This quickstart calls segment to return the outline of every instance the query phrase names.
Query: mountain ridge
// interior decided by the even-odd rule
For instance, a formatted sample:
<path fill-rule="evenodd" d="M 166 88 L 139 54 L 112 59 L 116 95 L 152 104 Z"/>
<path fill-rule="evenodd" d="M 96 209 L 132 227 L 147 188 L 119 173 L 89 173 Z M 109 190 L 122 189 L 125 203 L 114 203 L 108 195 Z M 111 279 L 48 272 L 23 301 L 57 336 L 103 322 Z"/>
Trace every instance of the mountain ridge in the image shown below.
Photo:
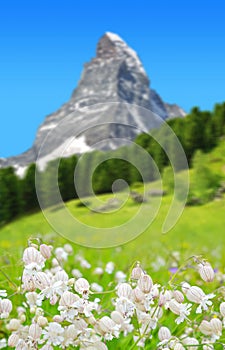
<path fill-rule="evenodd" d="M 0 158 L 0 167 L 14 166 L 20 176 L 29 164 L 36 161 L 41 150 L 41 155 L 43 166 L 50 160 L 59 157 L 82 153 L 95 149 L 115 149 L 124 143 L 118 141 L 119 137 L 122 139 L 133 140 L 140 131 L 127 127 L 121 127 L 122 124 L 130 124 L 139 129 L 142 125 L 147 131 L 159 124 L 140 109 L 145 109 L 157 115 L 163 120 L 177 116 L 183 117 L 186 113 L 178 106 L 165 103 L 155 90 L 150 89 L 150 80 L 146 73 L 141 61 L 136 52 L 126 44 L 127 43 L 116 34 L 107 31 L 100 39 L 97 45 L 96 56 L 86 63 L 77 86 L 72 93 L 71 98 L 56 111 L 47 116 L 44 121 L 39 127 L 32 147 L 20 155 L 6 159 Z M 69 142 L 73 143 L 70 151 L 62 155 L 62 148 L 69 147 Z M 52 130 L 54 134 L 46 142 L 46 138 Z M 111 141 L 101 142 L 102 136 Z M 95 124 L 99 126 L 102 122 L 106 125 L 96 128 Z M 85 135 L 81 132 L 89 128 Z M 126 108 L 126 104 L 130 104 L 130 109 Z M 140 106 L 139 110 L 134 106 Z M 61 128 L 57 127 L 60 123 Z"/>

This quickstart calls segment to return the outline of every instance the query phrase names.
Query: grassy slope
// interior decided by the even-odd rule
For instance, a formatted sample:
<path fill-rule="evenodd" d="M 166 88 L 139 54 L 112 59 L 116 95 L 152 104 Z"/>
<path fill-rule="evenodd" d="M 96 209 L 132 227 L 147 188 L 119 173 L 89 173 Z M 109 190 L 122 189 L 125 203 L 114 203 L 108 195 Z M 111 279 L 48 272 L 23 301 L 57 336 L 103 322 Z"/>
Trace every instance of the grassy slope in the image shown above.
<path fill-rule="evenodd" d="M 193 254 L 212 254 L 225 261 L 224 253 L 222 248 L 225 243 L 225 236 L 224 232 L 225 222 L 225 199 L 211 202 L 203 206 L 195 207 L 186 207 L 182 215 L 177 223 L 169 233 L 162 235 L 161 231 L 162 225 L 165 219 L 172 197 L 168 195 L 164 197 L 158 215 L 154 221 L 146 231 L 134 240 L 122 247 L 119 254 L 116 249 L 89 249 L 76 246 L 75 250 L 80 250 L 91 260 L 98 260 L 100 256 L 104 260 L 116 259 L 118 253 L 120 258 L 120 269 L 125 268 L 130 265 L 136 260 L 141 260 L 147 268 L 157 255 L 169 256 L 171 251 L 177 250 L 181 251 L 183 258 L 187 257 Z M 0 251 L 2 256 L 8 254 L 13 255 L 15 258 L 20 256 L 22 250 L 26 244 L 27 239 L 31 236 L 35 236 L 39 233 L 46 235 L 53 231 L 41 212 L 23 217 L 7 225 L 0 230 Z M 102 227 L 107 226 L 109 222 L 113 224 L 121 224 L 134 215 L 138 207 L 129 199 L 119 214 L 104 214 L 92 213 L 86 208 L 76 206 L 77 200 L 66 204 L 79 220 L 92 226 L 98 226 L 100 222 Z M 214 151 L 205 156 L 207 161 L 217 173 L 223 174 L 225 161 L 225 144 L 221 143 Z M 60 243 L 66 240 L 56 234 L 56 240 Z M 100 197 L 103 201 L 108 199 L 111 195 L 104 195 Z M 154 206 L 154 198 L 150 204 Z M 218 250 L 222 250 L 219 255 Z"/>

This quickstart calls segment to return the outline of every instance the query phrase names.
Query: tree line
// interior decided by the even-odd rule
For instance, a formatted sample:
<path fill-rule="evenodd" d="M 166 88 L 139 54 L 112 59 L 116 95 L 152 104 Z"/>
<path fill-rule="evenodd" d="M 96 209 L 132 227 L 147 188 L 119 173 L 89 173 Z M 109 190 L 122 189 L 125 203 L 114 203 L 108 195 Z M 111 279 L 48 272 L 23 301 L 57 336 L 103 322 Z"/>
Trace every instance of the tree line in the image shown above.
<path fill-rule="evenodd" d="M 170 161 L 165 151 L 169 147 L 173 147 L 173 143 L 169 142 L 168 137 L 168 129 L 163 124 L 161 128 L 151 131 L 151 134 L 141 134 L 137 136 L 135 143 L 139 148 L 134 145 L 120 148 L 114 151 L 106 152 L 96 151 L 85 154 L 79 157 L 75 156 L 52 161 L 48 163 L 44 171 L 38 174 L 41 181 L 41 189 L 38 194 L 44 198 L 45 205 L 49 206 L 57 204 L 58 198 L 55 198 L 54 191 L 50 191 L 52 184 L 52 172 L 55 171 L 55 162 L 59 162 L 58 171 L 58 185 L 62 200 L 65 202 L 83 196 L 87 196 L 91 194 L 92 189 L 97 194 L 111 192 L 113 183 L 118 179 L 124 179 L 128 185 L 138 182 L 154 181 L 158 176 L 154 161 L 161 173 Z M 196 151 L 208 152 L 217 145 L 221 138 L 225 133 L 225 103 L 215 105 L 213 112 L 207 111 L 202 111 L 196 107 L 184 118 L 174 118 L 167 121 L 167 123 L 177 136 L 185 152 L 189 165 L 192 166 L 192 161 Z M 36 192 L 35 179 L 35 175 L 38 170 L 35 164 L 31 164 L 27 169 L 23 179 L 17 176 L 13 167 L 0 169 L 0 224 L 5 224 L 20 215 L 39 210 L 39 204 Z M 125 184 L 124 182 L 119 182 L 116 190 L 121 190 Z M 155 137 L 162 139 L 162 147 L 155 141 Z M 147 161 L 146 154 L 149 154 L 152 158 L 152 162 Z M 175 159 L 174 160 L 179 171 L 179 160 Z M 51 196 L 45 194 L 52 192 Z M 75 169 L 79 169 L 77 175 Z"/>

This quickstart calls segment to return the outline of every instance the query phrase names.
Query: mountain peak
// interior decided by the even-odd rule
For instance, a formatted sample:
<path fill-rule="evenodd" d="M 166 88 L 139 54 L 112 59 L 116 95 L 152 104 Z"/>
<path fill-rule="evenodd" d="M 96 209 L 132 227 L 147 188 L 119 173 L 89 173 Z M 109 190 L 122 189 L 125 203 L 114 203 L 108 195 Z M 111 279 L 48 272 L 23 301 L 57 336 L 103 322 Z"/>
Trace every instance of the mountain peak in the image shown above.
<path fill-rule="evenodd" d="M 139 72 L 147 77 L 147 75 L 141 62 L 135 50 L 134 50 L 118 35 L 114 33 L 110 32 L 106 32 L 100 39 L 97 45 L 97 49 L 96 58 L 99 59 L 105 60 L 110 59 L 110 60 L 114 59 L 118 59 L 126 61 L 126 63 L 130 66 L 135 68 L 139 70 Z"/>
<path fill-rule="evenodd" d="M 154 90 L 150 89 L 150 81 L 137 54 L 119 35 L 107 31 L 100 39 L 97 45 L 96 57 L 85 64 L 79 83 L 74 91 L 70 100 L 57 111 L 47 116 L 44 122 L 39 128 L 32 148 L 22 155 L 4 160 L 0 159 L 0 167 L 12 165 L 21 173 L 29 163 L 36 161 L 41 149 L 41 162 L 43 166 L 49 161 L 62 155 L 62 150 L 67 149 L 63 156 L 67 156 L 71 154 L 80 153 L 95 149 L 114 149 L 135 138 L 138 133 L 144 130 L 149 130 L 156 127 L 156 121 L 151 113 L 147 117 L 145 111 L 149 110 L 164 119 L 172 116 L 185 115 L 179 107 L 165 104 L 159 95 Z M 132 124 L 135 128 L 125 127 Z M 139 105 L 143 109 L 137 108 Z"/>

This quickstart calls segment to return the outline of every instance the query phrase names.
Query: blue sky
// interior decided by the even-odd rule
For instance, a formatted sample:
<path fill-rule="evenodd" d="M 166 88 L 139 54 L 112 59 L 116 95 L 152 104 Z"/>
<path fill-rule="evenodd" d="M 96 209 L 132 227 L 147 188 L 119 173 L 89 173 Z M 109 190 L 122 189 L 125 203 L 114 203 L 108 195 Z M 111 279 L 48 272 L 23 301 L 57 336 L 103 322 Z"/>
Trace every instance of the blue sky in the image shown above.
<path fill-rule="evenodd" d="M 84 63 L 94 57 L 97 40 L 108 30 L 118 34 L 137 51 L 151 80 L 151 86 L 157 90 L 165 101 L 178 104 L 188 111 L 197 104 L 202 109 L 212 109 L 214 103 L 225 101 L 225 28 L 224 23 L 225 5 L 223 0 L 186 1 L 166 0 L 113 1 L 47 0 L 1 0 L 0 5 L 0 111 L 1 121 L 0 158 L 22 153 L 32 145 L 36 131 L 46 115 L 54 111 L 70 98 L 72 91 L 77 86 Z"/>

